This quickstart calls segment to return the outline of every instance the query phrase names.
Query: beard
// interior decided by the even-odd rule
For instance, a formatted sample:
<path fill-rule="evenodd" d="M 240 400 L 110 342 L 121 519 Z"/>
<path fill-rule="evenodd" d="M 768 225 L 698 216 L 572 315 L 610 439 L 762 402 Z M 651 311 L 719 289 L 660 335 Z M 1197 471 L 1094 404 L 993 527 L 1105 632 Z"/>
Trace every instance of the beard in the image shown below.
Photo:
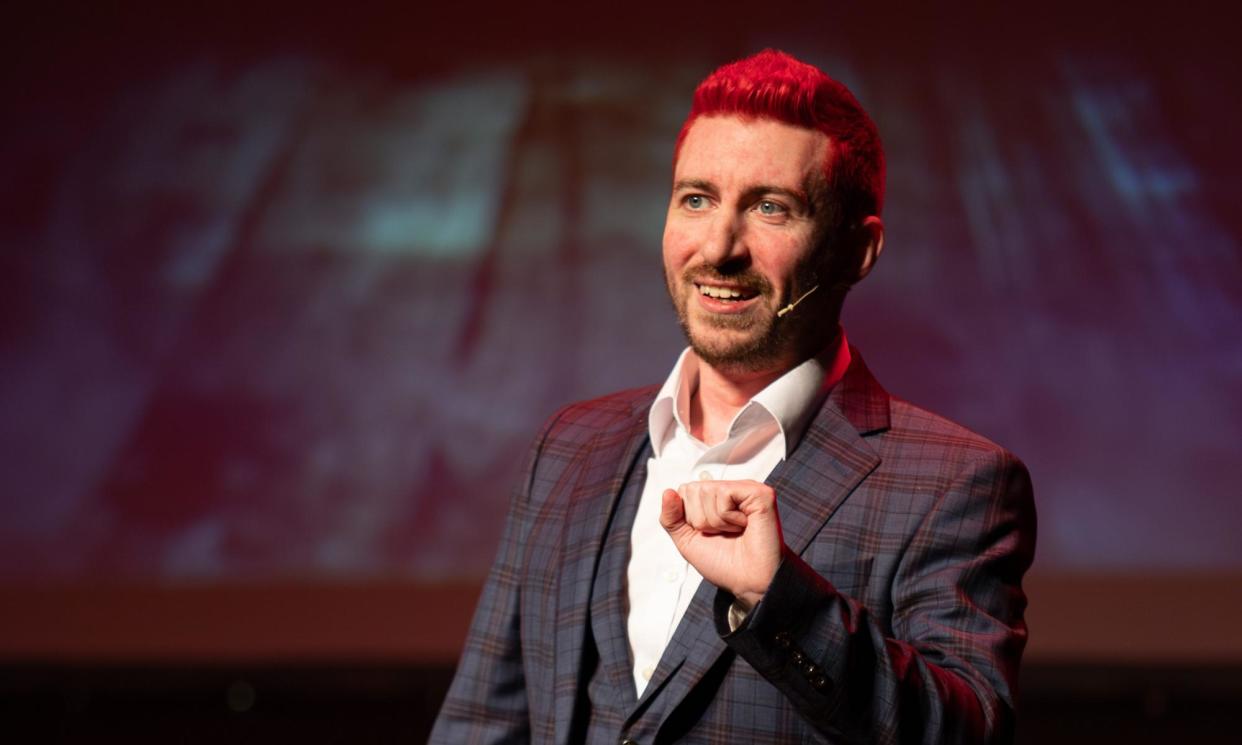
<path fill-rule="evenodd" d="M 804 327 L 805 318 L 778 319 L 773 303 L 775 292 L 767 278 L 753 271 L 721 272 L 717 267 L 699 266 L 686 268 L 675 285 L 672 278 L 666 276 L 669 292 L 681 327 L 692 349 L 700 359 L 717 369 L 738 372 L 750 372 L 766 370 L 789 363 L 787 359 L 796 354 L 796 329 Z M 705 312 L 692 306 L 697 292 L 696 284 L 713 280 L 743 287 L 747 294 L 754 294 L 757 300 L 745 313 L 725 315 Z M 799 272 L 797 278 L 798 286 L 803 286 L 807 272 Z M 806 288 L 814 286 L 814 280 L 811 276 Z"/>

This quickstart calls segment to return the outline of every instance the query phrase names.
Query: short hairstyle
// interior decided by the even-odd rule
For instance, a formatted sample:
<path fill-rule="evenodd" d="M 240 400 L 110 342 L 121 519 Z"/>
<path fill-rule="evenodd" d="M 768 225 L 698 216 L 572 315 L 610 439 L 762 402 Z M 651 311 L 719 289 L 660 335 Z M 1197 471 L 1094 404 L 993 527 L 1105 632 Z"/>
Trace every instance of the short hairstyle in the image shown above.
<path fill-rule="evenodd" d="M 691 125 L 698 117 L 737 115 L 747 118 L 765 118 L 822 132 L 829 138 L 831 147 L 824 167 L 829 193 L 836 201 L 835 220 L 838 226 L 851 225 L 870 215 L 879 215 L 883 205 L 885 185 L 885 164 L 882 144 L 874 122 L 846 87 L 817 68 L 778 50 L 769 49 L 718 68 L 699 84 L 695 91 L 691 110 L 678 136 L 674 153 L 674 164 Z"/>

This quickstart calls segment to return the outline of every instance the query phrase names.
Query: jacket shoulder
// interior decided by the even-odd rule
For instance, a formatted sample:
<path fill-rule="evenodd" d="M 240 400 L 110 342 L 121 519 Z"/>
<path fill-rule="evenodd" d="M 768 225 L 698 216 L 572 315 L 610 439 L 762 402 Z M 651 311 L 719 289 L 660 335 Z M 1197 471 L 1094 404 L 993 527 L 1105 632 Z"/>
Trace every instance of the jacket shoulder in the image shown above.
<path fill-rule="evenodd" d="M 950 461 L 996 461 L 1025 468 L 1024 464 L 1009 450 L 986 437 L 954 421 L 890 394 L 890 428 L 884 435 L 890 446 L 906 451 L 913 448 L 924 458 L 946 458 Z"/>
<path fill-rule="evenodd" d="M 617 456 L 607 461 L 609 468 L 616 468 L 620 457 L 646 433 L 647 413 L 659 386 L 649 386 L 614 393 L 564 406 L 546 420 L 535 439 L 523 484 L 524 492 L 539 501 L 554 489 L 570 470 L 582 467 L 585 459 L 610 453 Z"/>
<path fill-rule="evenodd" d="M 628 429 L 636 424 L 636 420 L 644 419 L 659 389 L 657 384 L 619 391 L 595 398 L 565 405 L 549 418 L 543 429 L 546 439 L 581 441 L 599 433 L 621 429 Z"/>

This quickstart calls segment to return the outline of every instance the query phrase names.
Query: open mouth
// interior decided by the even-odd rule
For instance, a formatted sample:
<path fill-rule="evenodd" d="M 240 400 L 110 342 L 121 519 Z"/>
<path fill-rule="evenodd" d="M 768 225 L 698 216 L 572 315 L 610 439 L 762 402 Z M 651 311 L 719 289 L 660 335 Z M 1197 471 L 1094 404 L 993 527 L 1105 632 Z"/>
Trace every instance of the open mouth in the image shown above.
<path fill-rule="evenodd" d="M 739 302 L 751 299 L 758 294 L 755 290 L 747 288 L 729 287 L 714 285 L 694 283 L 701 295 L 726 302 Z"/>

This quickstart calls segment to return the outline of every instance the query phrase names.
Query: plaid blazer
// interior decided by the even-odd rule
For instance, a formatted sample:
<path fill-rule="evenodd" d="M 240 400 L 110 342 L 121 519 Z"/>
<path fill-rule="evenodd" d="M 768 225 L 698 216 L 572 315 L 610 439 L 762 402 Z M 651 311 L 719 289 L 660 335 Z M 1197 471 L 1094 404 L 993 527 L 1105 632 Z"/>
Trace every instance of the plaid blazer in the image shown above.
<path fill-rule="evenodd" d="M 1035 517 L 1030 480 L 1022 463 L 992 442 L 885 393 L 855 351 L 844 379 L 832 390 L 794 451 L 766 479 L 776 492 L 787 554 L 763 600 L 735 632 L 725 621 L 731 596 L 706 582 L 702 583 L 646 690 L 613 742 L 792 743 L 1004 742 L 1012 739 L 1016 677 L 1026 635 L 1021 578 L 1034 557 Z M 568 742 L 581 740 L 592 587 L 624 595 L 623 574 L 599 575 L 601 549 L 609 518 L 647 440 L 647 413 L 657 388 L 649 387 L 568 406 L 544 424 L 512 503 L 498 554 L 482 594 L 459 666 L 430 739 L 435 743 Z"/>

